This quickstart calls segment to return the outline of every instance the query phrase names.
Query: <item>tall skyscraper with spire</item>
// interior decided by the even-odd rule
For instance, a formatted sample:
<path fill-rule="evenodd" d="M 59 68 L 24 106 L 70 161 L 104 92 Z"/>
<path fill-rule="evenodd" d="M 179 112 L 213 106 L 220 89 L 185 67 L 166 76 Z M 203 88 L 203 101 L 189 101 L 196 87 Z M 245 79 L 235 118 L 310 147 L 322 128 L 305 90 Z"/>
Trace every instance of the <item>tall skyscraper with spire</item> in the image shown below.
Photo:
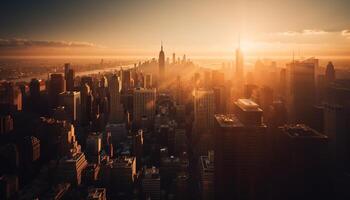
<path fill-rule="evenodd" d="M 239 44 L 237 49 L 236 50 L 236 71 L 234 72 L 235 74 L 236 79 L 238 79 L 238 81 L 242 81 L 244 74 L 243 67 L 244 63 L 243 58 L 243 54 L 240 48 L 240 38 L 239 40 Z"/>
<path fill-rule="evenodd" d="M 163 50 L 163 46 L 161 42 L 161 50 L 159 54 L 159 60 L 158 58 L 159 68 L 159 79 L 163 79 L 165 75 L 165 55 Z"/>

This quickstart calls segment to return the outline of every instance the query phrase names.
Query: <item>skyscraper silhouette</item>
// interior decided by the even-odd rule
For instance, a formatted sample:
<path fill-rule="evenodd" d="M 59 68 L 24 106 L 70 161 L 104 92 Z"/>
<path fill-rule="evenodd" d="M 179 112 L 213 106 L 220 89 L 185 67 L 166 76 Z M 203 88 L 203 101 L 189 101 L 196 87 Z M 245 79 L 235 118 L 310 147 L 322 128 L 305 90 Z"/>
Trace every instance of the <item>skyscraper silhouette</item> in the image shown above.
<path fill-rule="evenodd" d="M 163 79 L 164 81 L 165 71 L 165 55 L 163 50 L 163 46 L 161 43 L 161 50 L 159 54 L 159 60 L 158 58 L 159 68 L 159 80 L 161 83 Z"/>

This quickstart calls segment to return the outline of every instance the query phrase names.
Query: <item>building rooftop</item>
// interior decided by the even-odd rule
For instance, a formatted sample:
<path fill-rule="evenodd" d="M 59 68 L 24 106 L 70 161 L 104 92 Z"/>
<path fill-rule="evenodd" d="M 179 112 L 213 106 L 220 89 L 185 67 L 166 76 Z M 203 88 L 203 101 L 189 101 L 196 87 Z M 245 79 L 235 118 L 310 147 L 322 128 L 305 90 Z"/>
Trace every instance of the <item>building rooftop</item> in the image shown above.
<path fill-rule="evenodd" d="M 322 138 L 326 139 L 327 137 L 327 136 L 320 134 L 320 133 L 304 124 L 293 124 L 289 125 L 285 125 L 281 127 L 280 128 L 292 138 L 317 138 L 322 139 Z"/>
<path fill-rule="evenodd" d="M 106 194 L 106 189 L 104 188 L 90 188 L 88 192 L 88 199 L 104 199 Z"/>
<path fill-rule="evenodd" d="M 114 159 L 113 162 L 113 167 L 122 168 L 128 168 L 132 167 L 132 165 L 135 160 L 135 158 L 133 157 L 121 157 L 123 158 Z"/>
<path fill-rule="evenodd" d="M 244 126 L 242 122 L 238 119 L 236 115 L 232 114 L 216 114 L 214 116 L 218 123 L 219 123 L 220 127 L 224 127 L 228 128 L 233 127 L 242 127 Z"/>
<path fill-rule="evenodd" d="M 80 94 L 80 92 L 78 91 L 65 91 L 59 94 L 62 96 L 74 96 Z"/>
<path fill-rule="evenodd" d="M 201 156 L 200 158 L 201 166 L 202 170 L 206 172 L 214 172 L 214 162 L 210 162 L 210 160 L 208 156 Z"/>
<path fill-rule="evenodd" d="M 257 111 L 262 112 L 262 108 L 261 110 L 258 104 L 257 104 L 253 101 L 249 99 L 239 99 L 236 101 L 236 105 L 242 109 L 242 110 L 247 111 L 252 111 L 256 112 Z"/>
<path fill-rule="evenodd" d="M 145 168 L 144 171 L 144 178 L 160 179 L 158 178 L 160 178 L 159 173 L 159 169 L 155 168 L 157 167 L 153 167 L 151 168 Z"/>

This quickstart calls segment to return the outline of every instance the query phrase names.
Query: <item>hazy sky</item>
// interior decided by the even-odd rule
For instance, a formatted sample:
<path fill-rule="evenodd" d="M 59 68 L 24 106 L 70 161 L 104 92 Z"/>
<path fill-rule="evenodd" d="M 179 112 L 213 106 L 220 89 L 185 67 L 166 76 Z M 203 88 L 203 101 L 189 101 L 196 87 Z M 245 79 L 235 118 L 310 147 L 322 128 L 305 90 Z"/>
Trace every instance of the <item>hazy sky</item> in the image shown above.
<path fill-rule="evenodd" d="M 194 1 L 188 0 L 180 1 L 156 0 L 94 1 L 90 0 L 22 1 L 13 0 L 0 3 L 0 54 L 9 54 L 19 52 L 28 52 L 28 49 L 35 49 L 31 52 L 40 54 L 44 48 L 54 49 L 58 52 L 71 53 L 75 49 L 88 54 L 101 53 L 147 55 L 159 49 L 160 41 L 163 40 L 166 52 L 183 52 L 198 55 L 225 55 L 232 54 L 237 45 L 238 35 L 241 36 L 243 49 L 253 54 L 262 55 L 281 55 L 290 54 L 293 50 L 316 55 L 335 55 L 350 56 L 350 0 L 344 0 L 245 0 L 217 1 L 202 0 Z"/>

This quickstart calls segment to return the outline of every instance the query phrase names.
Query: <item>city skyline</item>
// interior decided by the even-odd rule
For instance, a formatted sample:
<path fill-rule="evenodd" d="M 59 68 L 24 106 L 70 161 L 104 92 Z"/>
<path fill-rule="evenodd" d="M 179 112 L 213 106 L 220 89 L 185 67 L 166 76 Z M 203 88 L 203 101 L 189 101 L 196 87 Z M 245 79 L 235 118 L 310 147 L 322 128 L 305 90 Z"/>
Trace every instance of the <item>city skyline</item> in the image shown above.
<path fill-rule="evenodd" d="M 203 0 L 174 1 L 162 0 L 136 1 L 71 1 L 65 0 L 52 2 L 34 1 L 0 3 L 0 109 L 0 199 L 63 199 L 110 200 L 215 200 L 224 199 L 247 200 L 309 200 L 350 199 L 350 25 L 350 0 L 250 0 L 222 0 L 217 1 Z"/>

